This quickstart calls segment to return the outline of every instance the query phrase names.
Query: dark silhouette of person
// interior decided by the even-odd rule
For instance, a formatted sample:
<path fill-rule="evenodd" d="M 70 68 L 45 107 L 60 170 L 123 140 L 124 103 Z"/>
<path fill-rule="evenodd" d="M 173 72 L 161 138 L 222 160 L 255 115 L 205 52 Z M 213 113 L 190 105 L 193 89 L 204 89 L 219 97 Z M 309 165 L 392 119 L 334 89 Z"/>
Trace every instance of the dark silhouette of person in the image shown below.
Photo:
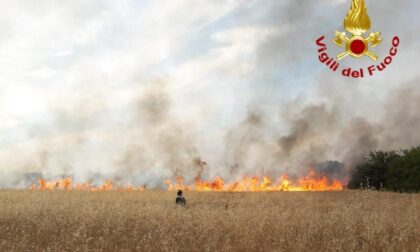
<path fill-rule="evenodd" d="M 181 206 L 185 206 L 186 204 L 186 200 L 182 194 L 183 193 L 182 190 L 178 190 L 176 200 L 176 204 Z"/>

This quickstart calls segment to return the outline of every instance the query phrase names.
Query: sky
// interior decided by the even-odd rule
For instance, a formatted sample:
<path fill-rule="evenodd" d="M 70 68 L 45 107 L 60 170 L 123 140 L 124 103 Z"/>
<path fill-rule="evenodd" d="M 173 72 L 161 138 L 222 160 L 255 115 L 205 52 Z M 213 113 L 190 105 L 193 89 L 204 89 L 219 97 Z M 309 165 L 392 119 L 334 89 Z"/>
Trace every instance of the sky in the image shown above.
<path fill-rule="evenodd" d="M 25 186 L 24 174 L 38 172 L 47 177 L 70 175 L 81 181 L 109 178 L 141 184 L 160 185 L 164 178 L 180 175 L 190 179 L 196 175 L 234 177 L 271 171 L 298 173 L 306 171 L 310 165 L 327 160 L 337 160 L 344 163 L 349 170 L 366 152 L 376 149 L 393 149 L 408 148 L 420 144 L 420 95 L 418 65 L 420 54 L 418 48 L 420 21 L 417 17 L 420 4 L 417 0 L 367 0 L 368 13 L 372 21 L 371 32 L 380 31 L 384 40 L 380 46 L 372 49 L 382 59 L 388 56 L 392 38 L 398 35 L 401 41 L 397 55 L 385 71 L 362 79 L 350 79 L 333 72 L 319 62 L 315 40 L 325 34 L 329 54 L 332 58 L 341 50 L 331 42 L 335 31 L 343 31 L 342 22 L 350 6 L 350 0 L 216 0 L 202 1 L 184 0 L 122 1 L 90 0 L 56 1 L 49 0 L 29 1 L 0 0 L 0 187 Z M 339 63 L 356 68 L 367 67 L 373 63 L 369 58 L 357 59 L 348 57 Z"/>

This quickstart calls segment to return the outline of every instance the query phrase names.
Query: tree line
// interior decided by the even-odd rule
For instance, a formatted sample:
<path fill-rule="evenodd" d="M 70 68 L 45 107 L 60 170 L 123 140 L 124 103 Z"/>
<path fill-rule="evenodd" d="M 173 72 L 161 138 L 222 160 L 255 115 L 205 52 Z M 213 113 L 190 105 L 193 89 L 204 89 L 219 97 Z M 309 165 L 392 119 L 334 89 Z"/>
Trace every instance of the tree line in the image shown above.
<path fill-rule="evenodd" d="M 402 192 L 420 192 L 420 146 L 406 150 L 394 151 L 371 151 L 367 157 L 353 169 L 349 183 L 347 188 L 354 189 L 362 188 L 365 189 L 369 189 L 386 190 Z"/>

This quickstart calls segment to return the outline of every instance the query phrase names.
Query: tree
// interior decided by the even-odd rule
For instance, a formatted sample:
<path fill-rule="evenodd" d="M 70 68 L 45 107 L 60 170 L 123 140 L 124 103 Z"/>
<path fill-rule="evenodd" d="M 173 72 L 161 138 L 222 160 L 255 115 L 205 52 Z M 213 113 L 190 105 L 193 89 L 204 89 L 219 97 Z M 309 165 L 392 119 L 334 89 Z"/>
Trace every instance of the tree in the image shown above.
<path fill-rule="evenodd" d="M 407 150 L 402 150 L 398 152 L 394 151 L 390 151 L 386 152 L 382 151 L 377 151 L 371 152 L 365 160 L 355 167 L 351 175 L 351 178 L 348 187 L 352 189 L 360 188 L 361 186 L 379 189 L 385 188 L 384 189 L 396 191 L 415 192 L 420 192 L 420 146 Z"/>
<path fill-rule="evenodd" d="M 394 191 L 401 191 L 416 192 L 420 191 L 420 147 L 416 147 L 409 150 L 404 150 L 402 155 L 390 165 L 389 169 L 386 175 L 387 184 L 387 188 Z"/>
<path fill-rule="evenodd" d="M 375 152 L 370 152 L 368 157 L 361 163 L 356 167 L 352 173 L 350 181 L 348 187 L 353 189 L 358 188 L 362 185 L 365 187 L 367 186 L 376 188 L 377 189 L 384 187 L 386 184 L 386 175 L 390 168 L 391 163 L 399 158 L 399 154 L 394 151 L 387 152 L 381 151 L 373 151 Z"/>

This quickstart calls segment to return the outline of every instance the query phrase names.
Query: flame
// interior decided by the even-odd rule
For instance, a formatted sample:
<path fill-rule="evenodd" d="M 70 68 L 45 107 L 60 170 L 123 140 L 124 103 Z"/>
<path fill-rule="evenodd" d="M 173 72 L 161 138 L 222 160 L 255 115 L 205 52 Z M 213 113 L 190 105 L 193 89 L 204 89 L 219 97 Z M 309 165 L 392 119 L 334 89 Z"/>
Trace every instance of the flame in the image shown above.
<path fill-rule="evenodd" d="M 318 176 L 314 171 L 310 171 L 307 176 L 301 177 L 295 180 L 290 179 L 287 174 L 282 175 L 277 179 L 273 179 L 267 176 L 244 176 L 241 180 L 227 182 L 219 177 L 207 181 L 197 177 L 194 183 L 190 185 L 185 183 L 183 177 L 175 177 L 174 182 L 169 179 L 163 180 L 169 191 L 183 190 L 188 191 L 211 192 L 264 192 L 287 191 L 339 191 L 344 189 L 343 183 L 335 178 L 331 180 L 324 176 Z M 38 185 L 32 185 L 31 189 L 36 190 L 45 190 L 49 191 L 58 190 L 100 191 L 145 191 L 145 186 L 136 187 L 129 184 L 121 186 L 115 186 L 111 180 L 105 180 L 102 185 L 96 186 L 89 182 L 85 183 L 74 183 L 71 178 L 66 178 L 49 181 L 42 178 L 38 180 Z"/>
<path fill-rule="evenodd" d="M 70 178 L 58 179 L 50 181 L 47 181 L 41 177 L 38 181 L 38 185 L 33 184 L 30 189 L 37 190 L 45 190 L 49 191 L 56 190 L 68 190 L 91 191 L 109 191 L 113 190 L 122 191 L 145 191 L 145 186 L 135 187 L 130 184 L 127 184 L 122 186 L 114 187 L 112 180 L 105 180 L 103 184 L 98 186 L 94 186 L 91 182 L 83 183 L 73 183 L 72 179 Z"/>
<path fill-rule="evenodd" d="M 366 31 L 370 29 L 371 25 L 371 22 L 369 17 L 368 14 L 365 2 L 365 0 L 352 0 L 352 4 L 350 9 L 345 19 L 344 20 L 344 26 L 346 30 L 355 36 L 359 36 L 366 32 Z"/>
<path fill-rule="evenodd" d="M 199 191 L 204 192 L 208 191 L 223 192 L 263 192 L 286 191 L 340 191 L 344 189 L 343 183 L 337 179 L 329 180 L 326 176 L 318 177 L 316 175 L 312 170 L 307 176 L 299 178 L 295 181 L 291 180 L 287 174 L 282 175 L 275 181 L 270 178 L 271 177 L 265 176 L 260 177 L 258 176 L 251 177 L 245 176 L 240 180 L 227 183 L 221 178 L 217 177 L 209 181 L 205 181 L 200 178 L 196 178 L 195 183 L 191 185 L 187 185 L 183 183 L 183 179 L 180 177 L 175 178 L 175 183 L 173 183 L 167 178 L 164 183 L 168 186 L 168 191 L 182 190 Z"/>

